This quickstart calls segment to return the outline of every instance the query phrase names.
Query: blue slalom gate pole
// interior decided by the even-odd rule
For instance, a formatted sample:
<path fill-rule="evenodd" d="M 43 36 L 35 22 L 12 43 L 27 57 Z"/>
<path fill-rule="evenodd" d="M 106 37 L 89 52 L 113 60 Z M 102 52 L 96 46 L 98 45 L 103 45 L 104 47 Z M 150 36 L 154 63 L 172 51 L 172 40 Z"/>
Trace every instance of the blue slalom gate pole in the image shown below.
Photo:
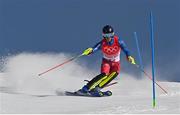
<path fill-rule="evenodd" d="M 153 91 L 153 106 L 154 108 L 156 104 L 155 89 L 155 66 L 154 57 L 155 53 L 154 44 L 154 30 L 153 17 L 152 10 L 150 13 L 150 32 L 151 42 L 151 46 L 152 60 L 152 77 L 153 85 L 152 83 L 153 89 L 152 87 Z"/>
<path fill-rule="evenodd" d="M 137 34 L 138 33 L 134 32 L 134 36 L 136 43 L 136 45 L 138 53 L 139 61 L 140 65 L 140 69 L 143 70 L 143 66 L 141 52 L 140 51 L 138 39 Z M 141 76 L 143 76 L 143 73 L 141 71 Z"/>

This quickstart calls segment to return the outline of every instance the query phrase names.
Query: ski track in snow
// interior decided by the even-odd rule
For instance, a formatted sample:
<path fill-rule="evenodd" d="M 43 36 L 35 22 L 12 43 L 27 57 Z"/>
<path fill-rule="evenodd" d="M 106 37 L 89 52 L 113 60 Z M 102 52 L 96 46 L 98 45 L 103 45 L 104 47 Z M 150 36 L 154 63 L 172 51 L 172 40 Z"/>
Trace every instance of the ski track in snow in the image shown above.
<path fill-rule="evenodd" d="M 57 55 L 51 54 L 31 54 L 23 53 L 18 55 L 10 57 L 6 66 L 6 70 L 4 73 L 0 73 L 0 113 L 52 113 L 63 113 L 67 114 L 70 113 L 81 114 L 79 113 L 90 114 L 94 113 L 99 114 L 111 114 L 120 113 L 118 114 L 134 113 L 138 114 L 139 113 L 162 113 L 166 114 L 169 113 L 173 113 L 180 114 L 180 84 L 173 82 L 157 82 L 164 88 L 168 91 L 168 94 L 164 94 L 162 90 L 157 87 L 156 88 L 157 103 L 156 108 L 152 109 L 152 92 L 151 94 L 152 83 L 147 79 L 137 80 L 125 73 L 121 73 L 116 80 L 119 83 L 104 89 L 105 90 L 111 90 L 113 93 L 113 95 L 109 97 L 81 97 L 65 96 L 63 93 L 65 91 L 73 91 L 77 90 L 82 87 L 86 83 L 82 81 L 85 79 L 90 79 L 98 73 L 83 66 L 77 62 L 73 62 L 67 66 L 62 67 L 61 70 L 56 70 L 48 74 L 41 77 L 37 77 L 37 73 L 50 67 L 69 58 L 70 56 L 66 54 L 61 54 Z M 58 96 L 54 93 L 57 89 L 63 92 L 61 96 Z"/>

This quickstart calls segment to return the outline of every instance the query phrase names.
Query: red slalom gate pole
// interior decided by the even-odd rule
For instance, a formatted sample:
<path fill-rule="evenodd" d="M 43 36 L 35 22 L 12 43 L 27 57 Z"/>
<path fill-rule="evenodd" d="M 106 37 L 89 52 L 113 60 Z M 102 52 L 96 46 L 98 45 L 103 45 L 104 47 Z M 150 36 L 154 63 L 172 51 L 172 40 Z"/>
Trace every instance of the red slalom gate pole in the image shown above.
<path fill-rule="evenodd" d="M 70 58 L 72 59 L 67 60 L 64 62 L 53 67 L 37 75 L 39 76 L 44 75 L 42 74 L 48 73 L 48 72 L 53 70 L 63 65 L 76 59 L 84 55 L 81 54 L 80 55 Z"/>
<path fill-rule="evenodd" d="M 136 67 L 140 69 L 151 81 L 152 79 L 152 77 L 148 74 L 141 68 L 140 67 L 140 66 L 136 64 Z M 167 94 L 168 92 L 163 88 L 156 82 L 154 83 L 160 88 Z"/>

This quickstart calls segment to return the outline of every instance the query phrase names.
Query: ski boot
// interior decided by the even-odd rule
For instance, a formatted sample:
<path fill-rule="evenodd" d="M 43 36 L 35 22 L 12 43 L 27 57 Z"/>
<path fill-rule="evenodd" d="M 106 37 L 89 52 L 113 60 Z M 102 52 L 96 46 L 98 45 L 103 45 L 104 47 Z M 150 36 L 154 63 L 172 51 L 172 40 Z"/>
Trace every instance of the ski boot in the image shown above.
<path fill-rule="evenodd" d="M 104 96 L 104 94 L 101 90 L 100 92 L 101 88 L 97 87 L 95 88 L 90 91 L 89 91 L 92 96 L 95 96 L 100 97 Z"/>
<path fill-rule="evenodd" d="M 101 91 L 102 88 L 97 87 L 92 90 L 90 92 L 91 95 L 100 96 L 98 97 L 107 96 L 111 96 L 112 94 L 112 92 L 108 90 L 109 91 L 103 91 L 105 92 Z"/>
<path fill-rule="evenodd" d="M 103 94 L 107 96 L 111 96 L 112 94 L 112 92 L 108 90 L 108 91 L 103 92 Z"/>
<path fill-rule="evenodd" d="M 81 95 L 89 95 L 89 87 L 88 89 L 87 85 L 86 85 L 81 88 L 83 89 L 79 89 L 76 93 L 80 94 Z"/>

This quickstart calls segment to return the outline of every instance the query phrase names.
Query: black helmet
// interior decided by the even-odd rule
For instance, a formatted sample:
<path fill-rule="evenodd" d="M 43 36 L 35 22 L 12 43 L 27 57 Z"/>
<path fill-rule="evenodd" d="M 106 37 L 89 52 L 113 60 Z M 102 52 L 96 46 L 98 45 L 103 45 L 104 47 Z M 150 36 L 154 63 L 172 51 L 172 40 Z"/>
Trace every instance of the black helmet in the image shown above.
<path fill-rule="evenodd" d="M 114 33 L 114 31 L 112 27 L 113 26 L 107 25 L 105 26 L 104 26 L 102 31 L 104 35 L 105 34 Z"/>

